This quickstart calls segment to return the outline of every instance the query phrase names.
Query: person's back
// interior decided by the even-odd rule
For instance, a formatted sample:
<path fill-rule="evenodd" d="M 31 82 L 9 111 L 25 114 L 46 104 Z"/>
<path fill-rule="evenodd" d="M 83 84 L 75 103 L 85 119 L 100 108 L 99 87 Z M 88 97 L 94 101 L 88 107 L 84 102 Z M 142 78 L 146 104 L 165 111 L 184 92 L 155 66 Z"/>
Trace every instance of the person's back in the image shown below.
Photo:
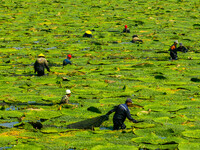
<path fill-rule="evenodd" d="M 70 60 L 72 56 L 70 53 L 68 56 L 67 54 L 67 58 L 63 60 L 63 66 L 65 66 L 69 64 L 72 65 L 71 61 Z"/>
<path fill-rule="evenodd" d="M 178 56 L 177 55 L 177 46 L 178 42 L 179 41 L 175 40 L 173 45 L 170 47 L 169 52 L 170 50 L 170 55 L 172 60 L 177 60 Z"/>
<path fill-rule="evenodd" d="M 188 49 L 184 46 L 183 45 L 181 42 L 179 46 L 177 49 L 177 51 L 180 51 L 185 53 L 188 52 Z"/>
<path fill-rule="evenodd" d="M 121 104 L 117 106 L 116 109 L 113 119 L 119 119 L 123 121 L 125 121 L 125 120 L 127 116 L 127 111 L 129 111 L 128 106 L 127 108 L 126 104 Z"/>
<path fill-rule="evenodd" d="M 88 30 L 88 31 L 85 32 L 83 36 L 83 37 L 87 37 L 92 38 L 92 32 Z"/>
<path fill-rule="evenodd" d="M 70 60 L 67 58 L 68 59 L 64 59 L 63 62 L 63 66 L 65 66 L 69 64 L 71 65 L 72 64 Z"/>
<path fill-rule="evenodd" d="M 50 69 L 49 69 L 47 60 L 45 59 L 43 54 L 38 55 L 39 58 L 37 58 L 34 64 L 35 73 L 36 71 L 39 77 L 40 76 L 44 75 L 44 69 L 46 68 L 49 73 L 50 71 Z"/>
<path fill-rule="evenodd" d="M 137 123 L 137 121 L 131 117 L 130 110 L 129 112 L 128 105 L 129 107 L 132 103 L 132 100 L 129 98 L 127 99 L 125 104 L 121 104 L 117 106 L 115 106 L 115 108 L 109 111 L 106 115 L 108 115 L 108 117 L 111 113 L 115 112 L 113 119 L 114 126 L 113 127 L 114 130 L 118 130 L 119 128 L 124 129 L 126 128 L 126 125 L 124 123 L 125 119 L 127 118 L 134 123 Z"/>
<path fill-rule="evenodd" d="M 63 96 L 60 102 L 60 104 L 68 104 L 69 102 L 69 97 L 71 96 L 71 92 L 68 88 L 68 90 L 66 90 L 66 95 Z"/>

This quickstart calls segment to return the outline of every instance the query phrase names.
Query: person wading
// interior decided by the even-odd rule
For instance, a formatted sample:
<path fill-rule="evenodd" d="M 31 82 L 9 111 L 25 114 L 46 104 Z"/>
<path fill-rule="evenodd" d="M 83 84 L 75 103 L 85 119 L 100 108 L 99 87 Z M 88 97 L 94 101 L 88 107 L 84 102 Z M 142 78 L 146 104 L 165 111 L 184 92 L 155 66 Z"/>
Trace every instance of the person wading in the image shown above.
<path fill-rule="evenodd" d="M 127 25 L 125 25 L 125 27 L 123 31 L 123 33 L 130 33 L 130 30 L 129 30 Z"/>
<path fill-rule="evenodd" d="M 184 47 L 182 43 L 180 43 L 178 49 L 177 47 L 177 51 L 180 51 L 185 53 L 189 51 L 188 50 L 185 46 Z"/>
<path fill-rule="evenodd" d="M 63 96 L 61 100 L 60 104 L 68 104 L 69 102 L 69 97 L 71 96 L 71 92 L 68 88 L 66 91 L 66 95 Z"/>
<path fill-rule="evenodd" d="M 170 50 L 170 55 L 172 60 L 177 60 L 177 56 L 178 58 L 177 53 L 177 46 L 178 42 L 179 41 L 175 40 L 173 45 L 170 47 L 169 52 Z"/>
<path fill-rule="evenodd" d="M 34 64 L 34 69 L 36 74 L 36 71 L 38 76 L 43 76 L 44 74 L 44 69 L 46 68 L 49 73 L 50 71 L 50 70 L 48 66 L 47 60 L 45 58 L 45 54 L 44 56 L 41 52 L 41 54 L 39 54 L 37 59 L 36 60 Z"/>
<path fill-rule="evenodd" d="M 128 98 L 125 103 L 126 104 L 121 104 L 117 106 L 113 109 L 109 111 L 106 115 L 108 115 L 108 117 L 111 113 L 115 112 L 113 119 L 113 125 L 114 123 L 113 130 L 125 129 L 126 127 L 126 125 L 124 123 L 125 119 L 127 118 L 134 123 L 138 123 L 138 121 L 137 121 L 131 117 L 131 115 L 128 107 L 132 105 L 132 100 L 129 98 Z"/>
<path fill-rule="evenodd" d="M 132 41 L 130 42 L 135 43 L 142 43 L 144 42 L 140 39 L 139 39 L 137 35 L 133 35 L 132 37 Z"/>
<path fill-rule="evenodd" d="M 87 37 L 92 38 L 92 32 L 89 30 L 87 30 L 83 36 L 83 37 Z"/>
<path fill-rule="evenodd" d="M 70 53 L 69 56 L 68 54 L 66 59 L 64 59 L 63 64 L 63 66 L 65 66 L 69 64 L 72 65 L 72 64 L 70 60 L 72 56 Z"/>

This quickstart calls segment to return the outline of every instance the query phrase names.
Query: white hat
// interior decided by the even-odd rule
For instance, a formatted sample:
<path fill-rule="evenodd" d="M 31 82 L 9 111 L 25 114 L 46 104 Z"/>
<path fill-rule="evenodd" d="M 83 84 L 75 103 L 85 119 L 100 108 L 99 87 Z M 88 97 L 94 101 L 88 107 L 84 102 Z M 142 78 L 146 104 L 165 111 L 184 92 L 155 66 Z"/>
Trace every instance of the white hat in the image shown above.
<path fill-rule="evenodd" d="M 178 44 L 178 40 L 176 40 L 173 42 Z"/>
<path fill-rule="evenodd" d="M 71 92 L 68 88 L 66 91 L 66 94 L 71 94 Z"/>

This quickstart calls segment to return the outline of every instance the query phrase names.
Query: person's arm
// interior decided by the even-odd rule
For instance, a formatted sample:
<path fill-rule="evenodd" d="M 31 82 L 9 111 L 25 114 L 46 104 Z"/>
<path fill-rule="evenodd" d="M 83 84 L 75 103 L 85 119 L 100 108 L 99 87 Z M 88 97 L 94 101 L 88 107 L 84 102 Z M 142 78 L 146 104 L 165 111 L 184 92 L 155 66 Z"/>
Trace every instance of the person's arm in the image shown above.
<path fill-rule="evenodd" d="M 49 69 L 47 60 L 45 58 L 44 64 L 48 72 L 50 72 L 50 69 Z"/>
<path fill-rule="evenodd" d="M 36 74 L 36 71 L 37 61 L 35 61 L 34 66 L 34 71 Z"/>
<path fill-rule="evenodd" d="M 183 47 L 184 52 L 188 52 L 188 49 L 185 47 Z"/>
<path fill-rule="evenodd" d="M 128 110 L 126 110 L 126 114 L 128 119 L 134 123 L 135 123 L 139 122 L 137 121 L 131 117 L 130 111 Z"/>
<path fill-rule="evenodd" d="M 114 109 L 110 110 L 107 114 L 106 112 L 106 115 L 109 115 L 116 111 L 118 106 L 115 106 Z"/>

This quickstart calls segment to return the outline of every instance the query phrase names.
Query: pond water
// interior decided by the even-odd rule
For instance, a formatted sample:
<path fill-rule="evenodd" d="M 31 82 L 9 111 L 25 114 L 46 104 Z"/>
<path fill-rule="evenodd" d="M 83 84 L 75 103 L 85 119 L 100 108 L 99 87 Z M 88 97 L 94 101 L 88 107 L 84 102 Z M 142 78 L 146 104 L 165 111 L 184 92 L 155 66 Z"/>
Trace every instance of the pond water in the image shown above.
<path fill-rule="evenodd" d="M 51 48 L 46 48 L 46 50 L 58 49 L 56 48 L 58 47 L 49 47 Z"/>
<path fill-rule="evenodd" d="M 114 130 L 112 128 L 108 127 L 100 127 L 100 130 Z"/>
<path fill-rule="evenodd" d="M 1 123 L 0 126 L 9 128 L 13 128 L 15 124 L 18 124 L 20 122 L 12 122 L 8 123 Z"/>
<path fill-rule="evenodd" d="M 14 147 L 8 146 L 4 146 L 6 147 L 0 147 L 0 150 L 10 149 Z"/>
<path fill-rule="evenodd" d="M 132 44 L 132 42 L 120 42 L 122 43 L 118 43 L 121 44 Z"/>
<path fill-rule="evenodd" d="M 13 110 L 18 110 L 18 107 L 12 106 L 12 105 L 4 110 L 8 111 Z"/>

